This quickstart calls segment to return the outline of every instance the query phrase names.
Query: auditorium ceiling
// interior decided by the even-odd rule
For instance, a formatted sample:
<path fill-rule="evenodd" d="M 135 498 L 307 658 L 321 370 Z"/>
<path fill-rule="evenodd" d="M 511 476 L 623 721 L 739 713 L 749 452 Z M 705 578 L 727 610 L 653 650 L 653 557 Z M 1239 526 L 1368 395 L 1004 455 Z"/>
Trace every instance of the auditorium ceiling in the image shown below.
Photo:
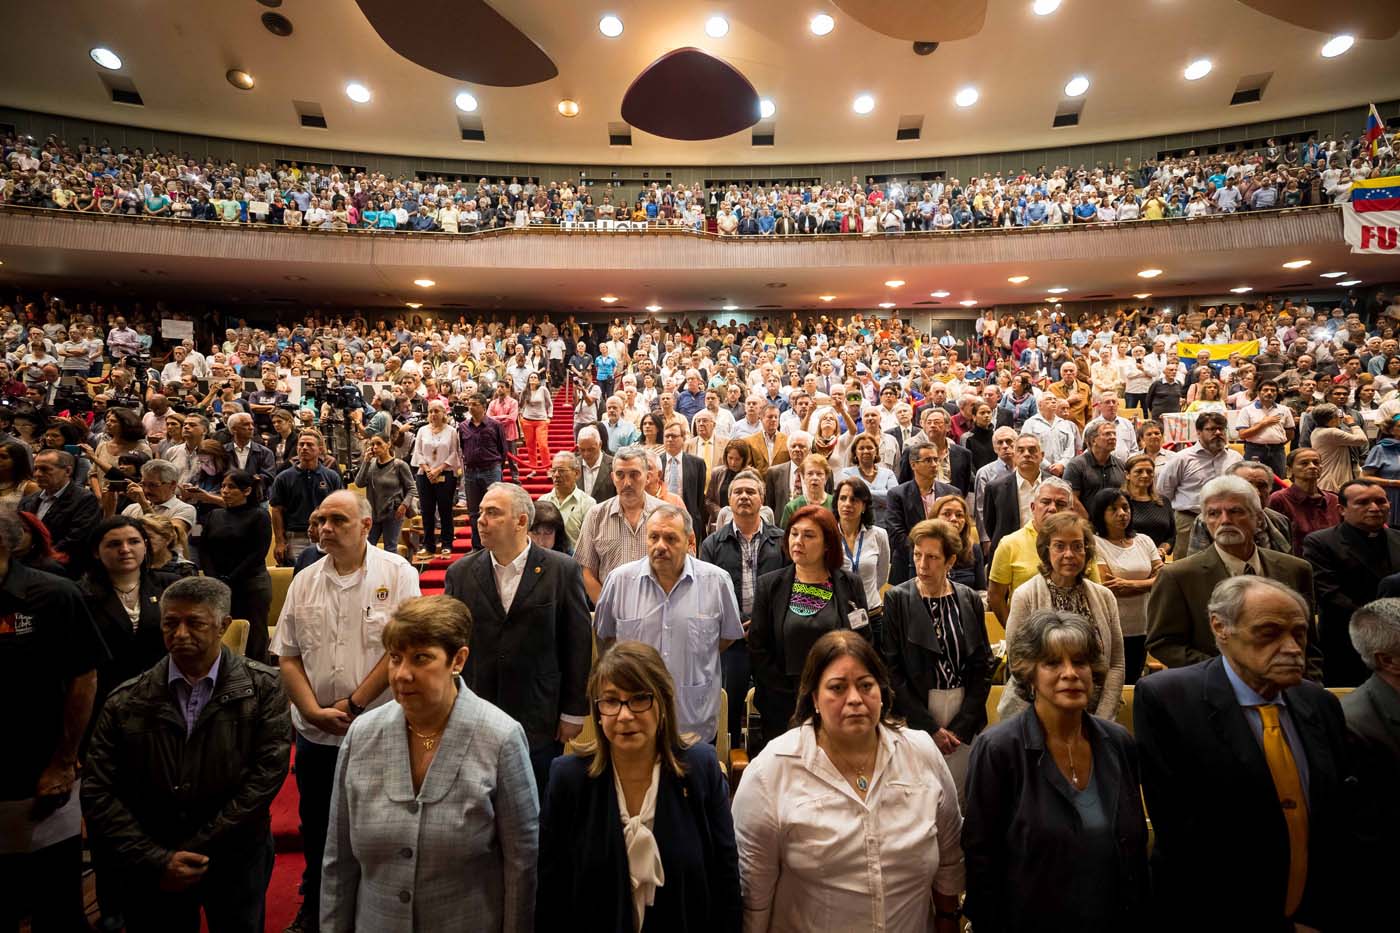
<path fill-rule="evenodd" d="M 1400 97 L 1400 5 L 1390 0 L 1091 0 L 762 0 L 567 0 L 123 0 L 64 0 L 58 3 L 9 3 L 0 40 L 0 105 L 165 130 L 340 150 L 479 160 L 622 165 L 794 164 L 967 154 L 1067 146 L 1251 123 Z M 1346 53 L 1324 58 L 1323 45 L 1342 32 L 1356 37 Z M 96 47 L 117 53 L 121 67 L 104 69 L 89 56 Z M 1233 94 L 1262 86 L 1259 101 L 1231 106 Z M 1183 70 L 1205 58 L 1210 73 L 1189 81 Z M 1056 115 L 1077 111 L 1079 125 L 1054 128 Z M 369 98 L 357 104 L 345 90 L 358 84 Z M 829 16 L 830 31 L 817 35 L 812 20 Z M 976 103 L 960 107 L 954 98 L 975 89 Z M 1084 93 L 1068 97 L 1069 82 L 1086 79 Z M 303 126 L 303 114 L 323 119 L 325 129 Z M 896 139 L 901 129 L 919 128 L 918 139 Z M 483 134 L 485 141 L 463 141 L 463 129 Z M 772 146 L 754 146 L 754 135 L 772 136 Z"/>

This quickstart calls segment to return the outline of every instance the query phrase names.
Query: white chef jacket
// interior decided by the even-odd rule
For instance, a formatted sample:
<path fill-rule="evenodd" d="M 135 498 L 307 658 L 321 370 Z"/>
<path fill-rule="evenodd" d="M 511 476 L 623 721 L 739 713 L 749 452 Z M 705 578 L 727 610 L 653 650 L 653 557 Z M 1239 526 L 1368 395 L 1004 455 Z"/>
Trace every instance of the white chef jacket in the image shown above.
<path fill-rule="evenodd" d="M 329 555 L 296 575 L 289 589 L 269 651 L 278 656 L 300 656 L 318 702 L 324 707 L 348 696 L 360 685 L 385 653 L 382 641 L 383 630 L 395 610 L 404 600 L 421 595 L 417 571 L 401 556 L 375 547 L 367 547 L 364 564 L 356 572 L 346 576 L 337 575 Z M 309 725 L 293 704 L 290 715 L 297 732 L 313 743 L 338 746 L 343 739 Z M 387 703 L 391 693 L 388 689 L 365 705 L 367 709 Z"/>
<path fill-rule="evenodd" d="M 960 838 L 962 825 L 955 785 L 946 762 L 929 735 L 921 731 L 879 727 L 880 743 L 867 800 L 862 801 L 819 747 L 811 724 L 790 730 L 772 742 L 749 765 L 732 805 L 740 869 L 745 932 L 812 933 L 860 930 L 887 933 L 924 933 L 929 927 L 932 890 L 955 896 L 964 889 L 965 876 Z"/>

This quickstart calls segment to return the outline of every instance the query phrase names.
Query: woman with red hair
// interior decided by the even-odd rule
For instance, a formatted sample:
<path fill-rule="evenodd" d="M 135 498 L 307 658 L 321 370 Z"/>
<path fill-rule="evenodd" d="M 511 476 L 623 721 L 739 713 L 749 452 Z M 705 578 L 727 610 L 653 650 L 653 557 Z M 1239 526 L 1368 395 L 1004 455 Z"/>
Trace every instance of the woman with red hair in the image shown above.
<path fill-rule="evenodd" d="M 51 536 L 47 528 L 33 512 L 17 511 L 17 516 L 20 520 L 22 528 L 21 540 L 13 555 L 18 560 L 29 568 L 62 576 L 69 575 L 65 567 L 69 556 L 54 549 Z"/>
<path fill-rule="evenodd" d="M 854 630 L 873 642 L 864 586 L 858 577 L 843 568 L 840 531 L 831 510 L 815 504 L 796 509 L 786 525 L 785 548 L 791 565 L 758 578 L 754 584 L 751 620 L 747 639 L 756 691 L 755 704 L 762 718 L 762 731 L 766 741 L 787 732 L 797 703 L 797 684 L 811 647 L 827 632 L 839 629 Z"/>

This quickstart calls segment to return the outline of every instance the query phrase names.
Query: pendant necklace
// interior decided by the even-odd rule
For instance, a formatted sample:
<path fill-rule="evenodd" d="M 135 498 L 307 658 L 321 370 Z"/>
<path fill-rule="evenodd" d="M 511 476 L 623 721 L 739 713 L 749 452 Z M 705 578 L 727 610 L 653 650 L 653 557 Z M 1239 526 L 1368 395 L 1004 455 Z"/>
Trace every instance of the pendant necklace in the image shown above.
<path fill-rule="evenodd" d="M 855 785 L 859 791 L 863 794 L 868 791 L 870 784 L 869 779 L 864 775 L 865 767 L 858 766 L 853 769 L 856 773 Z M 843 760 L 849 767 L 849 762 L 844 759 Z M 876 756 L 878 756 L 878 744 L 876 750 Z M 872 764 L 872 772 L 873 770 L 873 762 Z"/>
<path fill-rule="evenodd" d="M 410 732 L 421 741 L 424 750 L 430 751 L 436 746 L 437 739 L 441 736 L 443 729 L 431 734 L 424 734 L 419 732 L 409 725 Z"/>

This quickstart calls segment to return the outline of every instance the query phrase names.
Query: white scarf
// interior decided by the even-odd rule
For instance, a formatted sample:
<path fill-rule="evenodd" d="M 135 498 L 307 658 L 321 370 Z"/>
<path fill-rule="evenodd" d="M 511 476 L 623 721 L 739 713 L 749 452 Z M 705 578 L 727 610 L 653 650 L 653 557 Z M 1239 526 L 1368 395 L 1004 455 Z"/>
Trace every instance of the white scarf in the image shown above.
<path fill-rule="evenodd" d="M 650 786 L 645 794 L 638 814 L 629 817 L 624 791 L 617 772 L 614 767 L 614 780 L 621 820 L 632 888 L 635 929 L 641 931 L 647 906 L 653 904 L 656 889 L 664 885 L 664 872 L 656 841 L 652 831 L 654 825 L 660 766 L 659 760 L 653 768 Z"/>

